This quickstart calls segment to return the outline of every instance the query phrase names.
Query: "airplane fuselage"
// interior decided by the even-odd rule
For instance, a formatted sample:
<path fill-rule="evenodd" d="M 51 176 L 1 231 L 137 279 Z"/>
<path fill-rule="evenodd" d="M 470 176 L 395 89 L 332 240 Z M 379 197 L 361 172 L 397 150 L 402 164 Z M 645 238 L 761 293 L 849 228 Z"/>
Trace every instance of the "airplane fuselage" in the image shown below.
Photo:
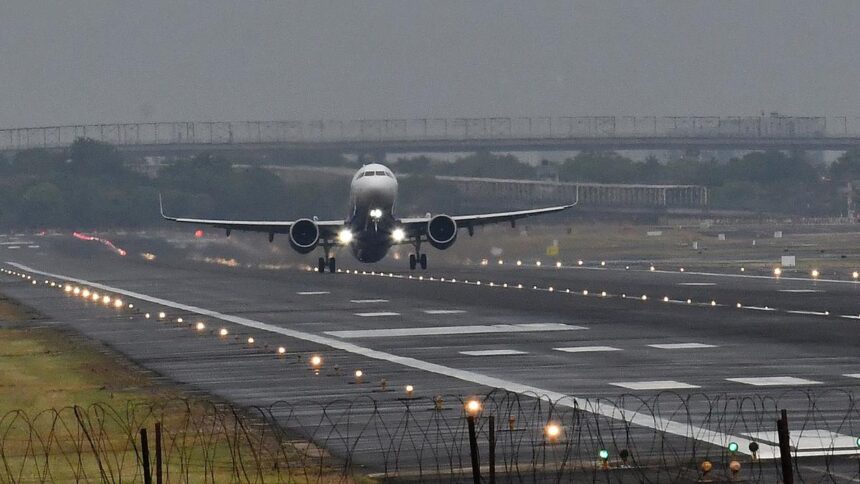
<path fill-rule="evenodd" d="M 397 180 L 388 168 L 380 164 L 369 164 L 360 169 L 353 177 L 350 188 L 350 211 L 346 225 L 352 234 L 352 240 L 349 245 L 355 258 L 361 262 L 370 263 L 379 261 L 385 257 L 393 242 L 392 234 L 396 226 L 394 211 L 398 187 Z"/>

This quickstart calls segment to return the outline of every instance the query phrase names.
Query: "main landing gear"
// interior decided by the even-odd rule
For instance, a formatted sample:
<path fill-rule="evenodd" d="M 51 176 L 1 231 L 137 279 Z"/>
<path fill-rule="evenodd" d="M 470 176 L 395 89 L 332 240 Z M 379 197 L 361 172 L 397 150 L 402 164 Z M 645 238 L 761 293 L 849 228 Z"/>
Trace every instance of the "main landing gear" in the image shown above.
<path fill-rule="evenodd" d="M 415 249 L 415 253 L 411 253 L 409 256 L 409 260 L 410 270 L 415 270 L 419 264 L 422 270 L 427 270 L 427 258 L 426 254 L 420 252 L 420 239 L 414 243 Z"/>
<path fill-rule="evenodd" d="M 324 252 L 324 257 L 320 257 L 318 260 L 318 271 L 320 274 L 324 273 L 327 266 L 330 273 L 336 273 L 337 270 L 336 265 L 336 259 L 330 256 L 330 252 L 331 246 L 326 245 L 323 246 Z"/>

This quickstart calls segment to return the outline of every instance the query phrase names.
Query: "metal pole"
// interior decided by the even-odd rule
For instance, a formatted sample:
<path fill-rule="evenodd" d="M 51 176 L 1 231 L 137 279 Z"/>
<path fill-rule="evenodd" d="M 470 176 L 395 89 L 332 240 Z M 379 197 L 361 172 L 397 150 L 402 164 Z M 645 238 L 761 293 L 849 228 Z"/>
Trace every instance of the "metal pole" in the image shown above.
<path fill-rule="evenodd" d="M 786 409 L 781 409 L 781 417 L 777 422 L 778 437 L 780 453 L 780 458 L 782 466 L 783 482 L 785 484 L 794 484 L 793 471 L 790 446 L 789 434 Z"/>
<path fill-rule="evenodd" d="M 149 450 L 148 446 L 147 433 L 145 427 L 140 430 L 141 445 L 142 451 L 142 459 L 144 479 L 144 484 L 152 484 L 152 479 L 149 458 Z"/>
<path fill-rule="evenodd" d="M 490 415 L 488 420 L 489 428 L 489 484 L 495 484 L 496 480 L 495 477 L 495 456 L 496 448 L 495 425 L 494 416 Z"/>
<path fill-rule="evenodd" d="M 472 471 L 474 484 L 481 484 L 480 465 L 475 425 L 475 420 L 474 416 L 470 415 L 467 418 L 469 438 Z"/>
<path fill-rule="evenodd" d="M 156 460 L 156 484 L 163 484 L 162 457 L 162 430 L 160 422 L 155 422 L 155 436 L 156 440 L 155 444 Z"/>

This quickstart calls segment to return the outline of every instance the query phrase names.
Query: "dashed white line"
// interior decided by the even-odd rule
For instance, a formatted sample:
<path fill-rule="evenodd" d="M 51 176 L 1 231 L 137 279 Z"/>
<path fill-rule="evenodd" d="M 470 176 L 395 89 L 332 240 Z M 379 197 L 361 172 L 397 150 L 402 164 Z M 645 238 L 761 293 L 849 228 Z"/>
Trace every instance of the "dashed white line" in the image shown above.
<path fill-rule="evenodd" d="M 299 291 L 295 293 L 298 295 L 323 295 L 330 294 L 330 291 Z"/>
<path fill-rule="evenodd" d="M 553 348 L 553 350 L 563 352 L 573 353 L 596 352 L 621 351 L 621 349 L 619 348 L 608 346 L 577 346 L 575 347 L 563 347 Z"/>
<path fill-rule="evenodd" d="M 808 315 L 822 316 L 826 316 L 829 315 L 829 312 L 812 311 L 796 310 L 786 310 L 785 312 L 789 314 Z"/>
<path fill-rule="evenodd" d="M 466 313 L 466 311 L 464 310 L 449 310 L 440 309 L 436 310 L 424 310 L 423 312 L 430 315 L 438 315 L 459 314 Z"/>
<path fill-rule="evenodd" d="M 351 303 L 360 304 L 386 303 L 390 301 L 386 299 L 353 299 L 355 300 L 350 300 Z"/>
<path fill-rule="evenodd" d="M 851 378 L 856 378 L 860 379 L 860 373 L 855 373 L 853 374 L 844 374 L 843 376 Z"/>
<path fill-rule="evenodd" d="M 800 294 L 807 293 L 822 293 L 826 291 L 814 289 L 783 289 L 778 291 L 778 292 L 787 293 L 796 293 Z"/>
<path fill-rule="evenodd" d="M 355 313 L 356 316 L 365 317 L 383 317 L 398 316 L 401 314 L 397 312 L 365 312 L 361 313 Z"/>
<path fill-rule="evenodd" d="M 716 283 L 700 282 L 689 282 L 685 283 L 679 283 L 676 285 L 681 286 L 714 286 L 718 285 Z"/>
<path fill-rule="evenodd" d="M 609 383 L 611 385 L 634 390 L 658 390 L 681 389 L 690 389 L 701 388 L 698 386 L 671 380 L 659 380 L 655 381 L 622 382 Z"/>
<path fill-rule="evenodd" d="M 588 328 L 580 326 L 555 323 L 539 323 L 535 324 L 515 324 L 481 325 L 424 327 L 396 328 L 368 330 L 327 331 L 326 334 L 340 338 L 378 338 L 412 336 L 428 336 L 474 334 L 535 332 L 583 330 Z"/>
<path fill-rule="evenodd" d="M 499 349 L 497 350 L 486 350 L 464 351 L 460 351 L 459 353 L 464 355 L 471 356 L 496 356 L 519 355 L 523 355 L 528 353 L 523 351 L 518 350 L 506 349 Z"/>
<path fill-rule="evenodd" d="M 701 343 L 696 343 L 679 343 L 657 344 L 650 344 L 646 346 L 658 349 L 674 350 L 675 349 L 693 349 L 714 348 L 718 346 L 714 345 Z"/>
<path fill-rule="evenodd" d="M 782 386 L 805 385 L 812 385 L 821 384 L 821 382 L 806 379 L 787 376 L 779 376 L 775 377 L 758 377 L 736 378 L 728 378 L 725 380 L 740 383 L 755 386 Z"/>

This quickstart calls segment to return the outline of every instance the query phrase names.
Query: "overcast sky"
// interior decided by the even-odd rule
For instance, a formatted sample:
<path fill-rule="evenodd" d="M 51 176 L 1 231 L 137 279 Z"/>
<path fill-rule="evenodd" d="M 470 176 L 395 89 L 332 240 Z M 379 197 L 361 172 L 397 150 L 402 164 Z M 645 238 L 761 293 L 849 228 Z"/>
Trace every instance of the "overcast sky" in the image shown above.
<path fill-rule="evenodd" d="M 571 2 L 431 0 L 353 1 L 147 0 L 1 0 L 0 5 L 0 127 L 151 120 L 216 120 L 617 114 L 622 115 L 742 115 L 770 111 L 809 115 L 860 115 L 860 0 L 598 0 Z"/>

